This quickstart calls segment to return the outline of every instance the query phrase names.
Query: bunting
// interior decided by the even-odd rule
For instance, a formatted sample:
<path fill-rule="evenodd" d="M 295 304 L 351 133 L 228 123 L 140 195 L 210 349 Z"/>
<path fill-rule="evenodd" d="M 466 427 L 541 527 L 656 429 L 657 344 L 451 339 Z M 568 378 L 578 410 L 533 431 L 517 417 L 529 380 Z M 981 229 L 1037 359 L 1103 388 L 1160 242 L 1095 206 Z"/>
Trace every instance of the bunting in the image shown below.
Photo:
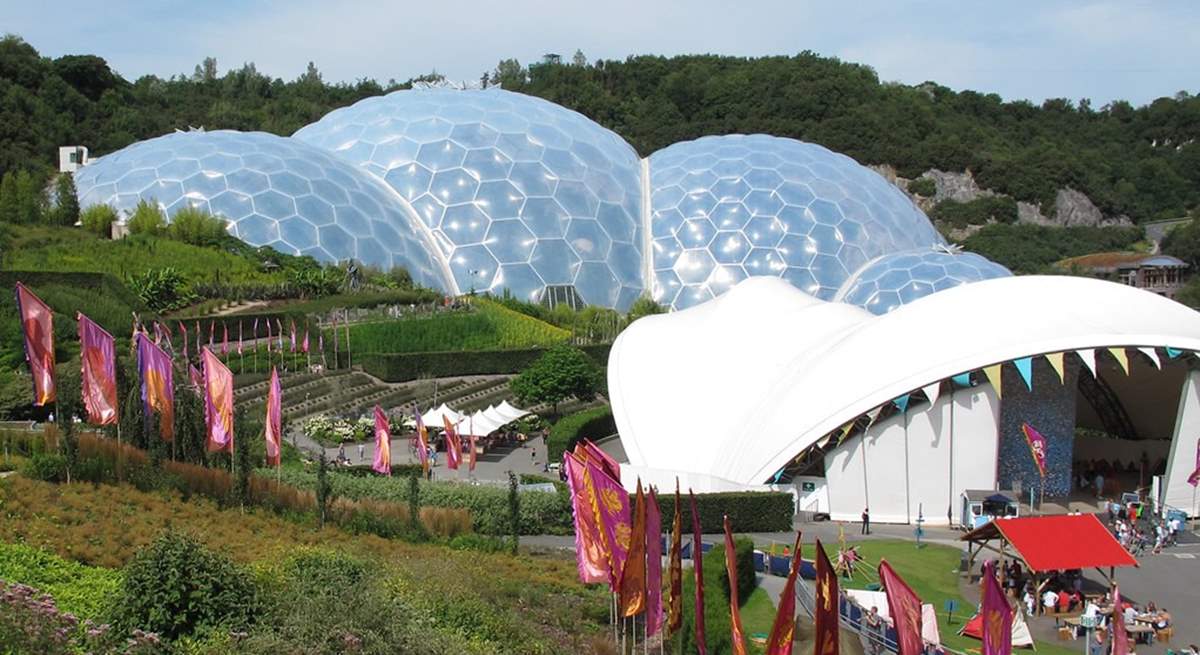
<path fill-rule="evenodd" d="M 727 515 L 723 516 L 725 568 L 729 585 L 729 604 L 731 620 L 731 635 L 732 647 L 734 655 L 747 655 L 744 631 L 740 615 L 740 607 L 738 590 L 736 553 L 730 523 Z"/>
<path fill-rule="evenodd" d="M 836 655 L 840 652 L 839 637 L 839 592 L 837 575 L 819 539 L 816 542 L 816 567 L 814 625 L 814 655 Z"/>
<path fill-rule="evenodd" d="M 1002 398 L 1002 364 L 995 364 L 982 369 L 998 398 Z"/>
<path fill-rule="evenodd" d="M 173 369 L 170 359 L 164 351 L 150 340 L 143 331 L 135 335 L 138 366 L 141 379 L 141 395 L 143 403 L 144 421 L 148 422 L 153 412 L 158 411 L 160 418 L 160 436 L 167 441 L 172 441 L 174 434 L 174 405 Z"/>
<path fill-rule="evenodd" d="M 921 625 L 922 615 L 921 600 L 894 570 L 885 559 L 881 559 L 878 569 L 879 580 L 885 591 L 892 620 L 896 630 L 899 648 L 898 655 L 922 655 L 924 650 Z"/>
<path fill-rule="evenodd" d="M 377 403 L 374 408 L 374 419 L 375 455 L 372 469 L 378 473 L 385 474 L 390 477 L 392 475 L 390 451 L 390 426 L 386 415 Z"/>
<path fill-rule="evenodd" d="M 662 529 L 661 512 L 655 490 L 651 488 L 649 492 L 646 507 L 645 545 L 646 577 L 646 613 L 647 635 L 654 636 L 662 629 L 664 621 L 662 602 Z"/>
<path fill-rule="evenodd" d="M 1124 348 L 1120 347 L 1108 347 L 1108 352 L 1115 358 L 1123 372 L 1128 375 L 1130 371 L 1129 366 L 1128 355 Z"/>
<path fill-rule="evenodd" d="M 264 429 L 266 460 L 268 466 L 279 466 L 281 462 L 282 427 L 281 414 L 281 407 L 282 393 L 280 379 L 276 367 L 272 366 L 268 394 L 266 404 L 266 413 Z"/>
<path fill-rule="evenodd" d="M 892 401 L 893 403 L 902 413 L 907 411 L 907 406 L 908 408 L 910 398 L 910 394 L 903 394 Z"/>
<path fill-rule="evenodd" d="M 796 619 L 795 596 L 795 583 L 801 561 L 801 534 L 797 532 L 791 564 L 786 582 L 782 592 L 773 625 L 767 641 L 766 650 L 766 655 L 792 655 Z M 820 596 L 816 599 L 820 602 Z"/>
<path fill-rule="evenodd" d="M 607 558 L 603 548 L 595 514 L 592 510 L 592 496 L 595 492 L 590 479 L 586 474 L 584 465 L 570 452 L 563 452 L 563 466 L 566 471 L 573 515 L 576 560 L 580 581 L 584 583 L 600 583 L 610 579 Z"/>
<path fill-rule="evenodd" d="M 940 394 L 941 383 L 940 381 L 923 387 L 923 391 L 931 405 L 935 405 Z"/>
<path fill-rule="evenodd" d="M 205 411 L 207 431 L 207 451 L 212 452 L 226 452 L 233 453 L 234 425 L 234 412 L 233 403 L 234 393 L 232 373 L 208 347 L 201 350 L 205 389 Z"/>
<path fill-rule="evenodd" d="M 953 383 L 958 386 L 964 388 L 971 386 L 971 374 L 968 372 L 956 375 L 952 377 Z"/>
<path fill-rule="evenodd" d="M 1046 358 L 1059 378 L 1061 383 L 1065 383 L 1064 354 L 1063 352 L 1047 353 Z"/>
<path fill-rule="evenodd" d="M 1154 365 L 1159 371 L 1162 368 L 1160 359 L 1154 347 L 1138 347 L 1138 351 L 1145 355 Z"/>
<path fill-rule="evenodd" d="M 25 356 L 30 370 L 33 384 L 33 406 L 44 406 L 56 400 L 55 368 L 56 364 L 54 348 L 53 325 L 53 314 L 51 308 L 21 283 L 17 282 L 15 286 L 16 304 L 23 331 Z"/>
<path fill-rule="evenodd" d="M 1094 378 L 1096 377 L 1096 358 L 1095 349 L 1089 348 L 1085 349 L 1080 349 L 1075 351 L 1089 370 Z"/>
<path fill-rule="evenodd" d="M 619 604 L 620 616 L 627 618 L 643 612 L 646 607 L 646 585 L 647 581 L 646 560 L 646 521 L 647 517 L 646 500 L 641 483 L 640 478 L 637 483 L 631 530 L 628 542 L 627 554 L 622 568 L 619 586 Z"/>
<path fill-rule="evenodd" d="M 1170 347 L 1165 347 L 1165 351 L 1170 359 L 1174 359 L 1179 357 L 1183 354 L 1182 350 Z"/>
<path fill-rule="evenodd" d="M 678 478 L 676 478 L 675 503 L 672 523 L 671 542 L 669 556 L 669 582 L 667 634 L 671 635 L 678 631 L 682 625 L 682 529 L 681 504 Z"/>
<path fill-rule="evenodd" d="M 115 345 L 113 336 L 82 313 L 77 314 L 79 339 L 81 346 L 81 388 L 82 398 L 89 422 L 95 425 L 111 425 L 116 423 L 118 418 L 117 391 L 115 369 Z"/>
<path fill-rule="evenodd" d="M 1013 363 L 1029 391 L 1032 391 L 1032 357 L 1023 357 L 1013 360 Z"/>
<path fill-rule="evenodd" d="M 698 511 L 694 495 L 689 488 L 689 497 L 693 536 L 692 547 L 694 586 L 694 617 L 695 639 L 698 655 L 707 655 L 704 613 L 704 594 L 702 533 Z"/>

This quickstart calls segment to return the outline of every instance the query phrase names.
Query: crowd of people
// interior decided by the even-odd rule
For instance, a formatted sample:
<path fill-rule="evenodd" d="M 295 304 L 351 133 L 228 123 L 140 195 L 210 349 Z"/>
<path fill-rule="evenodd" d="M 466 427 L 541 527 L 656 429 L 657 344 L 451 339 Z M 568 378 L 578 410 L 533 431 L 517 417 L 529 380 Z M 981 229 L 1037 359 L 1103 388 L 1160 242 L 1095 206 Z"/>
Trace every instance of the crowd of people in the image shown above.
<path fill-rule="evenodd" d="M 1145 512 L 1140 503 L 1122 504 L 1118 502 L 1105 500 L 1108 525 L 1120 543 L 1132 554 L 1139 556 L 1148 552 L 1153 555 L 1157 555 L 1166 547 L 1175 545 L 1179 533 L 1183 527 L 1181 518 L 1173 517 L 1169 519 L 1159 518 Z"/>

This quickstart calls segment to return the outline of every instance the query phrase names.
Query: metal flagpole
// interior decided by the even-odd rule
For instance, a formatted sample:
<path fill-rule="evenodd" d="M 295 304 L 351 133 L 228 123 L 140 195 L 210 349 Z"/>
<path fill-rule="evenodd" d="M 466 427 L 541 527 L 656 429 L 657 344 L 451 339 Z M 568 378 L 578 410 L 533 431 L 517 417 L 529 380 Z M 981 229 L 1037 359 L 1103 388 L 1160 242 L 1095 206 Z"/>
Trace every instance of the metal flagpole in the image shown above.
<path fill-rule="evenodd" d="M 117 459 L 117 477 L 118 483 L 122 482 L 122 450 L 121 446 L 122 442 L 122 436 L 121 429 L 120 420 L 119 416 L 116 425 L 116 432 L 118 444 Z M 6 458 L 7 456 L 7 441 L 6 443 Z"/>

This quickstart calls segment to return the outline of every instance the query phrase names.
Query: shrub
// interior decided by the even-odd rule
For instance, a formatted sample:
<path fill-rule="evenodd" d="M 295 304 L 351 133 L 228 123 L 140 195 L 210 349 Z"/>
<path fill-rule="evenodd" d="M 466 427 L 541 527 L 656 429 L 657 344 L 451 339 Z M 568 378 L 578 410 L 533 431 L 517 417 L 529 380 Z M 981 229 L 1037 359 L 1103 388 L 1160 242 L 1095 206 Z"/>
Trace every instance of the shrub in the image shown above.
<path fill-rule="evenodd" d="M 509 386 L 520 401 L 536 403 L 551 403 L 556 413 L 558 403 L 572 396 L 582 400 L 590 400 L 603 386 L 603 372 L 586 353 L 569 345 L 561 344 L 550 348 L 519 375 L 511 380 Z"/>
<path fill-rule="evenodd" d="M 103 238 L 111 238 L 112 224 L 116 222 L 117 218 L 116 212 L 108 204 L 97 204 L 87 207 L 80 215 L 80 221 L 83 229 Z"/>
<path fill-rule="evenodd" d="M 781 492 L 726 492 L 696 494 L 696 509 L 700 514 L 700 528 L 708 533 L 719 533 L 723 528 L 721 518 L 727 515 L 734 529 L 742 533 L 773 533 L 791 530 L 796 509 L 792 494 Z M 691 507 L 685 497 L 679 511 L 683 516 L 683 525 L 691 525 Z"/>
<path fill-rule="evenodd" d="M 54 453 L 38 452 L 31 457 L 23 471 L 24 475 L 32 479 L 49 482 L 61 482 L 66 480 L 67 464 L 66 458 L 62 454 Z"/>
<path fill-rule="evenodd" d="M 98 618 L 105 615 L 113 597 L 120 588 L 121 576 L 119 571 L 105 568 L 88 566 L 63 559 L 46 551 L 23 544 L 0 544 L 0 580 L 28 585 L 48 593 L 60 608 L 82 618 Z"/>
<path fill-rule="evenodd" d="M 936 185 L 933 179 L 925 177 L 921 177 L 908 181 L 907 188 L 910 193 L 927 198 L 932 197 L 936 194 Z"/>
<path fill-rule="evenodd" d="M 729 597 L 729 585 L 724 558 L 724 545 L 723 541 L 703 556 L 705 636 L 708 652 L 720 653 L 731 652 Z M 753 544 L 749 539 L 737 538 L 734 542 L 737 564 L 739 603 L 744 606 L 757 584 L 757 580 L 753 566 Z M 694 600 L 695 594 L 694 576 L 685 572 L 683 588 L 683 613 L 684 621 L 681 630 L 684 652 L 696 652 L 694 620 L 695 608 Z"/>
<path fill-rule="evenodd" d="M 983 196 L 968 202 L 960 202 L 953 200 L 944 200 L 935 205 L 930 212 L 930 218 L 938 223 L 958 228 L 974 225 L 983 225 L 989 223 L 1015 223 L 1018 217 L 1016 201 L 1007 196 Z"/>
<path fill-rule="evenodd" d="M 127 226 L 131 234 L 140 235 L 157 235 L 164 231 L 166 224 L 166 218 L 162 210 L 157 204 L 144 199 L 139 201 L 132 215 L 127 222 Z"/>
<path fill-rule="evenodd" d="M 562 418 L 551 427 L 548 438 L 548 449 L 550 461 L 561 461 L 563 452 L 573 450 L 577 442 L 583 439 L 596 440 L 616 433 L 615 423 L 610 406 L 603 406 L 568 415 Z"/>
<path fill-rule="evenodd" d="M 73 226 L 80 218 L 80 210 L 77 193 L 72 174 L 68 172 L 64 172 L 57 175 L 54 182 L 54 208 L 48 213 L 48 217 L 52 223 L 65 226 Z"/>
<path fill-rule="evenodd" d="M 176 532 L 169 531 L 160 536 L 148 547 L 139 552 L 125 568 L 121 592 L 117 599 L 114 615 L 117 624 L 126 628 L 148 630 L 172 640 L 201 631 L 213 630 L 219 627 L 236 628 L 247 626 L 257 614 L 258 602 L 253 582 L 249 574 L 226 557 L 212 552 L 192 537 Z"/>
<path fill-rule="evenodd" d="M 172 239 L 193 245 L 205 247 L 213 247 L 222 243 L 228 237 L 226 221 L 222 218 L 210 214 L 201 208 L 185 207 L 174 214 L 166 233 Z"/>
<path fill-rule="evenodd" d="M 459 535 L 453 538 L 448 542 L 448 546 L 452 549 L 457 550 L 470 550 L 491 553 L 496 553 L 509 552 L 510 546 L 505 540 L 491 536 L 469 533 Z"/>

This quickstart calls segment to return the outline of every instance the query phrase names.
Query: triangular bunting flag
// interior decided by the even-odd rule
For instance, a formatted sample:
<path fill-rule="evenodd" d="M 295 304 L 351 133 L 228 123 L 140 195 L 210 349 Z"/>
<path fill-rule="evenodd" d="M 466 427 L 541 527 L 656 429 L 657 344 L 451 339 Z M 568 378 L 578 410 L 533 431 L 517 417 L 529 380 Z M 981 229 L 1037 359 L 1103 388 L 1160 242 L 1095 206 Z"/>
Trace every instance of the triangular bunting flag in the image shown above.
<path fill-rule="evenodd" d="M 931 404 L 935 404 L 940 394 L 941 381 L 923 387 L 923 391 Z"/>
<path fill-rule="evenodd" d="M 1129 363 L 1127 354 L 1124 348 L 1120 347 L 1109 347 L 1108 350 L 1117 361 L 1124 373 L 1128 375 L 1130 370 L 1129 367 Z"/>
<path fill-rule="evenodd" d="M 899 408 L 901 412 L 906 412 L 908 404 L 909 404 L 910 394 L 905 394 L 893 400 L 893 403 Z"/>
<path fill-rule="evenodd" d="M 855 423 L 856 419 L 850 421 L 846 423 L 840 431 L 836 444 L 839 445 L 846 439 L 849 433 L 853 427 Z"/>
<path fill-rule="evenodd" d="M 1032 357 L 1025 357 L 1023 358 L 1019 358 L 1013 361 L 1014 364 L 1026 385 L 1028 390 L 1032 391 Z"/>
<path fill-rule="evenodd" d="M 883 407 L 881 406 L 873 409 L 867 415 L 869 419 L 867 428 L 875 423 L 879 416 L 882 411 Z"/>
<path fill-rule="evenodd" d="M 1093 377 L 1096 377 L 1096 362 L 1095 349 L 1088 348 L 1090 349 L 1080 349 L 1075 351 L 1078 356 L 1082 359 L 1083 363 L 1087 366 Z"/>
<path fill-rule="evenodd" d="M 1173 359 L 1177 358 L 1183 354 L 1184 351 L 1170 347 L 1165 347 L 1165 350 L 1169 358 Z"/>
<path fill-rule="evenodd" d="M 1046 355 L 1046 358 L 1056 373 L 1060 380 L 1060 383 L 1065 383 L 1064 362 L 1064 353 L 1060 352 L 1055 353 L 1050 353 Z"/>
<path fill-rule="evenodd" d="M 983 368 L 983 371 L 993 389 L 998 397 L 1002 397 L 1002 364 L 997 364 Z"/>
<path fill-rule="evenodd" d="M 968 372 L 953 376 L 952 379 L 954 384 L 961 387 L 971 387 L 971 374 Z"/>
<path fill-rule="evenodd" d="M 1161 370 L 1161 362 L 1154 347 L 1139 347 L 1138 350 L 1150 359 L 1157 369 Z"/>

